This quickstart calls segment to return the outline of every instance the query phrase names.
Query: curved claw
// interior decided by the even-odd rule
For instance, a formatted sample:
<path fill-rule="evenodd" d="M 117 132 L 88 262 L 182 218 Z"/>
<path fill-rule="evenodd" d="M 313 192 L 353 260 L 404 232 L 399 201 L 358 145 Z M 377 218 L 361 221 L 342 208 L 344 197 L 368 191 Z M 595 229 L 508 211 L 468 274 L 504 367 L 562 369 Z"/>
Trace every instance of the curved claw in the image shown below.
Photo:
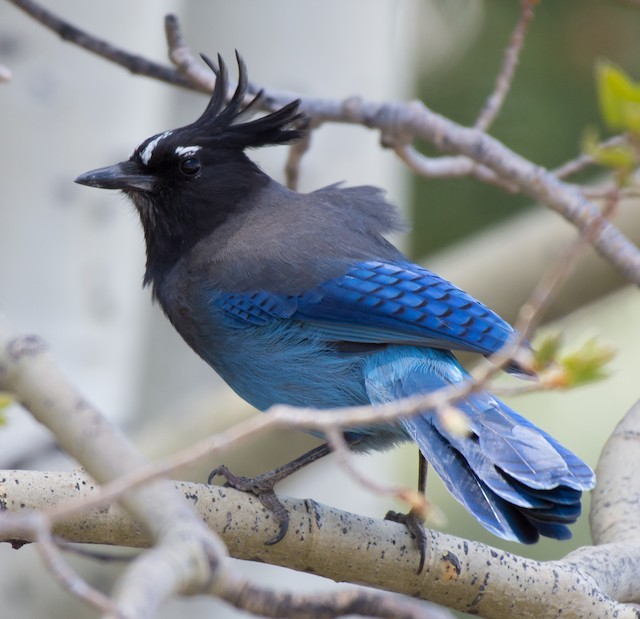
<path fill-rule="evenodd" d="M 214 478 L 219 476 L 224 477 L 229 481 L 229 477 L 235 477 L 224 464 L 211 471 L 207 479 L 207 484 L 212 485 Z"/>
<path fill-rule="evenodd" d="M 415 510 L 411 510 L 408 514 L 400 513 L 393 511 L 388 511 L 384 519 L 405 525 L 405 526 L 414 539 L 420 553 L 420 559 L 418 568 L 416 573 L 420 574 L 424 567 L 426 559 L 426 549 L 427 537 L 423 519 L 418 514 Z"/>
<path fill-rule="evenodd" d="M 273 491 L 258 494 L 258 497 L 265 508 L 269 510 L 273 514 L 274 520 L 279 526 L 279 531 L 274 537 L 265 542 L 266 545 L 274 545 L 281 541 L 287 533 L 289 524 L 289 514 L 284 506 Z"/>
<path fill-rule="evenodd" d="M 226 479 L 224 486 L 233 488 L 243 492 L 248 492 L 254 494 L 260 501 L 265 508 L 273 514 L 274 520 L 279 526 L 278 533 L 272 538 L 265 542 L 266 545 L 273 545 L 281 541 L 287 533 L 289 524 L 289 516 L 285 507 L 278 498 L 273 489 L 275 484 L 279 480 L 276 476 L 268 474 L 262 475 L 252 478 L 241 476 L 237 476 L 230 471 L 225 465 L 221 465 L 212 471 L 208 477 L 207 483 L 211 484 L 214 478 L 220 476 Z"/>

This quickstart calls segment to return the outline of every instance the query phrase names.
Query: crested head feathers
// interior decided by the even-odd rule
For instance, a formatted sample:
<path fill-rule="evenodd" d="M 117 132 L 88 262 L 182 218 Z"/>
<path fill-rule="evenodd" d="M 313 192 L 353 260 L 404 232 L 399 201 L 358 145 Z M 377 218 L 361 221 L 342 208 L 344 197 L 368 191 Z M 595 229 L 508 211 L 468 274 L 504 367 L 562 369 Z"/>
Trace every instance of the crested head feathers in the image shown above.
<path fill-rule="evenodd" d="M 300 101 L 296 100 L 269 114 L 252 120 L 243 120 L 252 115 L 257 104 L 263 98 L 260 90 L 248 103 L 244 102 L 249 93 L 247 68 L 241 56 L 236 52 L 239 73 L 237 86 L 229 102 L 225 105 L 229 85 L 228 70 L 223 58 L 218 54 L 218 68 L 207 56 L 201 55 L 204 61 L 216 75 L 217 79 L 210 101 L 201 116 L 194 123 L 184 128 L 196 131 L 200 142 L 220 143 L 228 147 L 236 147 L 240 149 L 287 143 L 300 138 L 304 129 L 305 117 L 299 110 Z"/>

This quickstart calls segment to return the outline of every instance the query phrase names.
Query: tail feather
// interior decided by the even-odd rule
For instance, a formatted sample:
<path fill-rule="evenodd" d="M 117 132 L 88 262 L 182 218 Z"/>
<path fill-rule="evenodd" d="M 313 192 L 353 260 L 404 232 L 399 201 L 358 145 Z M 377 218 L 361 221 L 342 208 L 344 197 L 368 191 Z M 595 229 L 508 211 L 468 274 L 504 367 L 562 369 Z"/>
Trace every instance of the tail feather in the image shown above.
<path fill-rule="evenodd" d="M 549 523 L 529 518 L 531 525 L 536 531 L 538 535 L 564 541 L 571 539 L 572 535 L 571 531 L 567 525 L 556 523 Z"/>
<path fill-rule="evenodd" d="M 442 436 L 434 431 L 433 427 L 424 416 L 402 420 L 402 424 L 409 435 L 415 440 L 423 454 L 440 477 L 451 494 L 489 530 L 497 536 L 530 544 L 538 540 L 538 535 L 535 529 L 526 518 L 511 507 L 509 503 L 498 495 L 482 481 L 462 455 Z"/>
<path fill-rule="evenodd" d="M 580 503 L 570 505 L 553 505 L 547 508 L 527 510 L 527 515 L 534 520 L 548 522 L 565 522 L 570 519 L 576 520 L 581 515 L 581 507 Z"/>
<path fill-rule="evenodd" d="M 572 505 L 580 502 L 582 491 L 560 485 L 554 495 L 554 503 L 561 505 Z M 544 499 L 547 494 L 547 489 L 538 490 L 524 487 L 523 491 L 527 492 L 528 496 L 532 498 L 537 498 L 549 506 L 552 504 Z M 515 478 L 512 482 L 514 486 L 522 485 Z M 540 507 L 544 507 L 544 505 L 540 505 Z"/>
<path fill-rule="evenodd" d="M 586 464 L 551 437 L 487 392 L 475 392 L 455 403 L 468 417 L 471 436 L 463 436 L 449 430 L 437 414 L 428 411 L 400 421 L 402 427 L 415 442 L 453 495 L 488 529 L 498 536 L 527 543 L 536 542 L 539 535 L 566 540 L 572 535 L 567 525 L 574 523 L 580 514 L 582 491 L 591 489 L 595 482 L 594 474 Z M 367 374 L 367 390 L 372 402 L 384 402 L 435 389 L 464 379 L 466 375 L 453 356 L 446 352 L 427 349 L 397 349 L 385 352 L 387 363 L 372 365 Z"/>

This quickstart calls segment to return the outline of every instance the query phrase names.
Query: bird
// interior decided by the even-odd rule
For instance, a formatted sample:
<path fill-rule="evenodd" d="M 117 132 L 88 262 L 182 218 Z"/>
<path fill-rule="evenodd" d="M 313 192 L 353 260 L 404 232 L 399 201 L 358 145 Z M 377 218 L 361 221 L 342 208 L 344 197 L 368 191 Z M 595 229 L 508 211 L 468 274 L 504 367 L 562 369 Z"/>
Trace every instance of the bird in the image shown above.
<path fill-rule="evenodd" d="M 301 138 L 307 128 L 299 99 L 260 115 L 256 111 L 264 95 L 249 86 L 246 66 L 237 51 L 238 84 L 229 99 L 229 70 L 220 54 L 217 64 L 202 56 L 217 78 L 205 111 L 193 123 L 154 135 L 141 143 L 127 161 L 81 174 L 75 182 L 92 187 L 123 191 L 138 212 L 146 244 L 146 267 L 143 282 L 185 342 L 243 398 L 262 412 L 277 404 L 322 409 L 386 403 L 466 383 L 470 378 L 453 351 L 470 351 L 489 358 L 516 335 L 512 327 L 489 308 L 442 277 L 411 261 L 387 239 L 405 226 L 401 216 L 379 187 L 336 184 L 303 194 L 286 187 L 267 175 L 247 154 L 248 149 L 291 143 Z M 483 388 L 465 391 L 453 404 L 466 418 L 467 432 L 455 431 L 437 410 L 428 409 L 384 424 L 343 428 L 344 439 L 354 453 L 382 450 L 412 440 L 451 493 L 489 532 L 508 540 L 534 544 L 541 536 L 564 540 L 580 514 L 582 493 L 595 487 L 595 474 L 580 458 Z M 248 487 L 276 512 L 281 527 L 275 543 L 286 533 L 287 514 L 273 492 L 273 481 Z M 302 464 L 328 453 L 326 445 L 297 460 Z M 514 361 L 506 370 L 522 374 L 527 372 Z M 234 476 L 222 467 L 220 471 L 233 483 Z"/>

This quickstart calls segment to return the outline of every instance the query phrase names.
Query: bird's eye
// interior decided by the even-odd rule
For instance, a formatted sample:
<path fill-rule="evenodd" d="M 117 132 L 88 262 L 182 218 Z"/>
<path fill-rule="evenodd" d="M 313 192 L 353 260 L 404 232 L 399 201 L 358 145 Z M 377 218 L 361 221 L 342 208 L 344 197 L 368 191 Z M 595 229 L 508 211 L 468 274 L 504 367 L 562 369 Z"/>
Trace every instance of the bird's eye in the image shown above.
<path fill-rule="evenodd" d="M 180 166 L 180 170 L 184 175 L 189 176 L 193 176 L 199 172 L 201 168 L 201 164 L 199 160 L 194 157 L 190 157 L 181 161 Z"/>

